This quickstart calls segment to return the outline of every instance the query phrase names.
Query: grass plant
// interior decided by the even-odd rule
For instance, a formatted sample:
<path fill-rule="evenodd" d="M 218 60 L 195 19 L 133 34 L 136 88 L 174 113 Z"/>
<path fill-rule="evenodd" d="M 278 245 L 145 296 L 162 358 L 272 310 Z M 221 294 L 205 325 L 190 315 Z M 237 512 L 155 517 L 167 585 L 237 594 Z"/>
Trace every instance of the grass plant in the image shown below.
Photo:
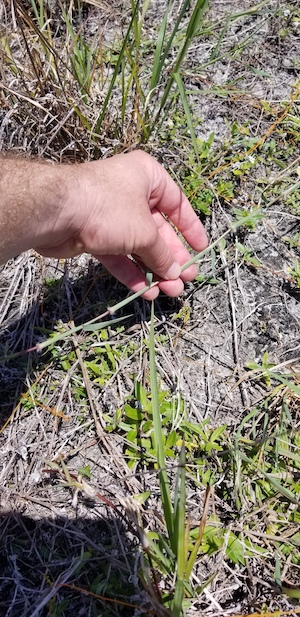
<path fill-rule="evenodd" d="M 39 262 L 33 255 L 4 266 L 0 316 L 7 348 L 2 354 L 3 401 L 0 433 L 4 436 L 1 473 L 5 511 L 24 509 L 30 520 L 10 514 L 1 519 L 3 572 L 0 582 L 6 614 L 21 617 L 69 617 L 75 613 L 107 616 L 140 614 L 179 617 L 183 615 L 288 615 L 299 614 L 299 481 L 300 459 L 299 404 L 300 398 L 298 336 L 295 325 L 299 284 L 299 84 L 287 68 L 286 96 L 270 96 L 270 86 L 281 93 L 269 54 L 255 64 L 252 49 L 265 50 L 266 28 L 273 45 L 294 47 L 300 14 L 295 2 L 285 7 L 267 0 L 237 10 L 220 2 L 217 15 L 206 0 L 165 2 L 158 18 L 149 0 L 114 7 L 71 0 L 63 5 L 40 0 L 14 1 L 12 12 L 6 7 L 0 36 L 2 121 L 0 136 L 5 146 L 57 160 L 84 160 L 140 146 L 161 157 L 198 212 L 205 219 L 212 238 L 209 248 L 182 265 L 183 270 L 196 261 L 202 267 L 196 282 L 188 287 L 185 304 L 165 309 L 164 299 L 151 305 L 151 314 L 140 296 L 149 287 L 128 296 L 93 266 L 75 278 L 69 264 Z M 190 393 L 183 383 L 193 378 Z M 24 320 L 16 324 L 16 314 Z"/>

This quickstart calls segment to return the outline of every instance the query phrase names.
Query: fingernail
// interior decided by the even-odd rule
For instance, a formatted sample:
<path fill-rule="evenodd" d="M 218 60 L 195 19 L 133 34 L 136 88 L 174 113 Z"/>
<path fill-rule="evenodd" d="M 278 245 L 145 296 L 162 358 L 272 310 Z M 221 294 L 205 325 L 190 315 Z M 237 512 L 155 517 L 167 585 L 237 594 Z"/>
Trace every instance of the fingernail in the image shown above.
<path fill-rule="evenodd" d="M 168 279 L 178 279 L 181 273 L 181 269 L 180 265 L 176 262 L 175 261 L 166 273 L 165 278 Z"/>

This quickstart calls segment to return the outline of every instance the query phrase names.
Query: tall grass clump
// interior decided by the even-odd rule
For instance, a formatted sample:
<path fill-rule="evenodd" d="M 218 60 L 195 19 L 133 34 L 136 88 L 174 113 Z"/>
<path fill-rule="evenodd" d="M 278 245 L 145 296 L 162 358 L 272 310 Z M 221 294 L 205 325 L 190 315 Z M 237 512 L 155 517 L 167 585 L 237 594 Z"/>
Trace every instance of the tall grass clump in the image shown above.
<path fill-rule="evenodd" d="M 89 12 L 81 2 L 64 3 L 59 14 L 59 28 L 57 28 L 58 14 L 54 7 L 43 0 L 30 0 L 26 6 L 18 0 L 14 1 L 15 20 L 19 30 L 19 47 L 24 49 L 25 57 L 21 58 L 20 51 L 15 49 L 15 40 L 9 31 L 4 29 L 0 43 L 0 52 L 3 60 L 5 80 L 9 85 L 12 76 L 20 82 L 20 95 L 25 96 L 26 107 L 42 115 L 44 106 L 37 106 L 36 101 L 39 96 L 46 97 L 48 109 L 61 123 L 55 139 L 61 138 L 63 148 L 66 135 L 73 136 L 83 156 L 97 154 L 98 148 L 108 137 L 127 144 L 145 142 L 178 103 L 181 98 L 192 137 L 193 129 L 187 99 L 183 85 L 181 72 L 190 47 L 198 35 L 204 12 L 208 4 L 207 0 L 185 0 L 175 14 L 174 3 L 169 0 L 160 24 L 153 28 L 154 41 L 149 41 L 144 27 L 151 4 L 148 0 L 143 2 L 131 0 L 123 34 L 115 32 L 110 40 L 106 39 L 101 23 L 97 24 L 96 32 L 92 35 L 89 28 Z M 18 97 L 18 92 L 8 90 L 7 95 L 13 98 Z"/>

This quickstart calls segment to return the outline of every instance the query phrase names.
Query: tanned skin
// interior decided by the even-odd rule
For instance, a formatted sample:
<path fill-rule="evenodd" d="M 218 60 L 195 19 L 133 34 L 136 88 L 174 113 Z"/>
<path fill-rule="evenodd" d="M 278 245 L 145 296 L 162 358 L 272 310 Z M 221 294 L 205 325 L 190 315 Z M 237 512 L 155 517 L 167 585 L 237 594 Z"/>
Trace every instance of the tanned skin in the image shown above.
<path fill-rule="evenodd" d="M 127 255 L 132 255 L 145 270 L 150 270 L 160 279 L 159 288 L 169 296 L 177 296 L 183 291 L 183 282 L 192 280 L 197 275 L 197 268 L 194 264 L 181 273 L 180 266 L 191 257 L 169 221 L 173 223 L 193 249 L 201 252 L 207 245 L 207 238 L 203 227 L 185 196 L 166 171 L 154 158 L 141 151 L 118 155 L 108 159 L 75 165 L 53 164 L 33 160 L 10 157 L 0 158 L 0 264 L 24 251 L 33 248 L 42 255 L 57 258 L 67 258 L 86 252 L 93 255 L 119 280 L 134 292 L 146 286 L 145 276 Z M 150 300 L 158 295 L 159 289 L 155 287 L 145 293 L 144 297 Z"/>

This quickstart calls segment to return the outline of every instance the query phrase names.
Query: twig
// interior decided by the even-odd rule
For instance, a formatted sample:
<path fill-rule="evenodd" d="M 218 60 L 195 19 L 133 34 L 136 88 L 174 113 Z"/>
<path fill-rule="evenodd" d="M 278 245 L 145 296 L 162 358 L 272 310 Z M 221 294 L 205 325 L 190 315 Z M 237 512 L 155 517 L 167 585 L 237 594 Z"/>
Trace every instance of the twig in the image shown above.
<path fill-rule="evenodd" d="M 230 308 L 232 323 L 233 347 L 233 352 L 234 362 L 235 362 L 239 380 L 241 376 L 241 368 L 239 354 L 238 332 L 237 329 L 236 312 L 230 273 L 226 257 L 226 250 L 221 248 L 220 253 L 221 260 L 224 267 L 225 274 L 227 282 Z M 244 383 L 240 381 L 239 386 L 242 401 L 245 408 L 249 403 L 248 399 L 243 387 Z"/>

